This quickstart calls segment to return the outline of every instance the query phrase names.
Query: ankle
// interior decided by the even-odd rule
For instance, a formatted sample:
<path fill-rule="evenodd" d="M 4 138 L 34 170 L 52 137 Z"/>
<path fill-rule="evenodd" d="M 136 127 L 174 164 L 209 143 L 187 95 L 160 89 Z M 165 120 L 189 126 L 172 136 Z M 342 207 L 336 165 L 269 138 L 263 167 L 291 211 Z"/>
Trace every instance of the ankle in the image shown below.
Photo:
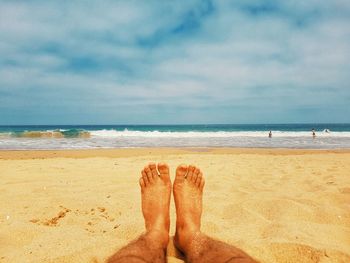
<path fill-rule="evenodd" d="M 178 231 L 182 233 L 187 234 L 191 233 L 200 232 L 200 228 L 201 226 L 200 222 L 192 222 L 191 220 L 185 221 L 180 220 L 176 222 L 176 231 Z"/>
<path fill-rule="evenodd" d="M 161 216 L 156 219 L 150 222 L 151 221 L 145 221 L 145 227 L 147 232 L 149 232 L 155 230 L 162 233 L 163 232 L 169 232 L 170 224 L 170 220 Z"/>
<path fill-rule="evenodd" d="M 197 237 L 201 235 L 200 229 L 197 227 L 191 227 L 185 226 L 187 227 L 181 226 L 177 226 L 176 231 L 174 238 L 175 244 L 178 248 L 186 254 L 190 249 L 194 241 L 195 241 Z"/>
<path fill-rule="evenodd" d="M 148 230 L 146 233 L 146 237 L 152 242 L 152 246 L 157 247 L 166 248 L 169 242 L 169 232 L 164 229 L 163 230 L 159 229 L 151 229 L 153 230 Z"/>

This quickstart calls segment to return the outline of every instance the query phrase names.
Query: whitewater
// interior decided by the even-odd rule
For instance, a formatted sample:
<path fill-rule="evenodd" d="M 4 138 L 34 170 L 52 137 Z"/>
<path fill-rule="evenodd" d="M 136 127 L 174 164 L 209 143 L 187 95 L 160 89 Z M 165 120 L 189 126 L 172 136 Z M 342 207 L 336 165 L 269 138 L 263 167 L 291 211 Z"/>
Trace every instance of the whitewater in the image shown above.
<path fill-rule="evenodd" d="M 272 130 L 272 138 L 268 137 L 269 127 L 265 127 L 264 130 L 219 130 L 211 128 L 204 129 L 184 128 L 169 129 L 153 127 L 152 129 L 141 127 L 131 127 L 127 128 L 123 127 L 114 128 L 90 127 L 56 127 L 56 129 L 44 129 L 45 127 L 28 127 L 24 128 L 6 128 L 0 129 L 0 150 L 38 150 L 61 149 L 83 149 L 116 148 L 159 147 L 229 147 L 252 148 L 289 148 L 312 149 L 339 149 L 350 148 L 350 131 L 345 130 L 337 131 L 321 129 L 316 130 L 316 137 L 313 137 L 310 128 L 295 130 Z"/>

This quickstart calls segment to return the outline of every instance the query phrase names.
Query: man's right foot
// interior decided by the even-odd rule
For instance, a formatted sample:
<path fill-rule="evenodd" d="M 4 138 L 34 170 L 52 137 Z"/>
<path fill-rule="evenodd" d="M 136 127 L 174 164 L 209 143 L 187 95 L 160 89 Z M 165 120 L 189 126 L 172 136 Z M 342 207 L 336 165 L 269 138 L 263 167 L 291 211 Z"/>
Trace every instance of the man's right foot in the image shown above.
<path fill-rule="evenodd" d="M 196 235 L 200 233 L 202 206 L 202 197 L 204 185 L 204 178 L 201 172 L 196 166 L 191 166 L 181 165 L 177 167 L 175 179 L 173 185 L 173 190 L 177 216 L 175 240 L 175 244 L 180 250 L 185 251 L 188 249 Z"/>
<path fill-rule="evenodd" d="M 154 240 L 158 241 L 163 247 L 167 246 L 169 238 L 169 228 L 170 224 L 169 211 L 171 191 L 171 184 L 168 165 L 164 163 L 159 163 L 157 167 L 155 163 L 149 163 L 141 172 L 142 176 L 139 181 L 141 188 L 142 210 L 145 221 L 145 226 L 149 236 L 152 236 Z"/>

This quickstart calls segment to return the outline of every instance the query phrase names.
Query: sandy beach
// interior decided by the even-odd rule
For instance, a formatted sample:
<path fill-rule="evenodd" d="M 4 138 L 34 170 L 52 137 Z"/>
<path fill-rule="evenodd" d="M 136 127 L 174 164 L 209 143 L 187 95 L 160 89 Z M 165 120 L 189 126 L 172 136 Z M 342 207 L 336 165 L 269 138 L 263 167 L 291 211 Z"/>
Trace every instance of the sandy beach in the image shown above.
<path fill-rule="evenodd" d="M 141 169 L 149 162 L 166 162 L 170 165 L 172 179 L 177 165 L 182 163 L 195 165 L 201 168 L 206 178 L 202 230 L 211 236 L 239 247 L 261 262 L 350 262 L 350 150 L 291 150 L 269 149 L 167 149 L 146 148 L 142 149 L 42 151 L 0 151 L 0 262 L 103 262 L 118 249 L 141 234 L 144 228 L 140 205 L 140 192 L 138 184 Z M 183 258 L 170 240 L 168 248 L 168 262 L 183 262 Z M 176 217 L 173 200 L 171 206 L 171 235 L 173 237 Z"/>

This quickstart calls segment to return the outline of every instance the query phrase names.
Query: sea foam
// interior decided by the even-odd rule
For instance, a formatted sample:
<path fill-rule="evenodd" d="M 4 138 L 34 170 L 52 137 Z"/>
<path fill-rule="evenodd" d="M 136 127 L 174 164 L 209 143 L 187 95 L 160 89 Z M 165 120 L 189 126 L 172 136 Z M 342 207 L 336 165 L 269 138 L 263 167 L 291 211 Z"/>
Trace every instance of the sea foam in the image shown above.
<path fill-rule="evenodd" d="M 79 149 L 102 148 L 124 148 L 147 147 L 253 147 L 276 148 L 300 148 L 331 149 L 350 148 L 350 127 L 343 131 L 338 127 L 338 131 L 333 131 L 327 132 L 320 128 L 316 132 L 316 138 L 312 136 L 310 125 L 306 127 L 294 126 L 295 130 L 282 130 L 285 126 L 280 124 L 281 130 L 276 130 L 271 127 L 259 126 L 260 130 L 252 130 L 256 127 L 250 127 L 248 131 L 246 126 L 242 126 L 240 130 L 235 131 L 235 126 L 231 127 L 223 126 L 144 126 L 116 127 L 110 128 L 91 126 L 67 126 L 63 127 L 55 126 L 43 128 L 44 127 L 7 127 L 0 129 L 0 149 Z M 268 138 L 269 130 L 272 130 L 272 138 Z"/>
<path fill-rule="evenodd" d="M 164 138 L 218 138 L 241 137 L 268 137 L 268 131 L 226 131 L 204 132 L 196 131 L 176 132 L 156 131 L 134 131 L 126 130 L 120 131 L 114 130 L 110 130 L 102 129 L 104 130 L 89 131 L 92 137 L 135 137 Z M 308 137 L 312 136 L 312 132 L 299 131 L 301 132 L 283 131 L 274 131 L 272 137 Z M 350 132 L 319 132 L 316 136 L 325 137 L 350 137 Z"/>

